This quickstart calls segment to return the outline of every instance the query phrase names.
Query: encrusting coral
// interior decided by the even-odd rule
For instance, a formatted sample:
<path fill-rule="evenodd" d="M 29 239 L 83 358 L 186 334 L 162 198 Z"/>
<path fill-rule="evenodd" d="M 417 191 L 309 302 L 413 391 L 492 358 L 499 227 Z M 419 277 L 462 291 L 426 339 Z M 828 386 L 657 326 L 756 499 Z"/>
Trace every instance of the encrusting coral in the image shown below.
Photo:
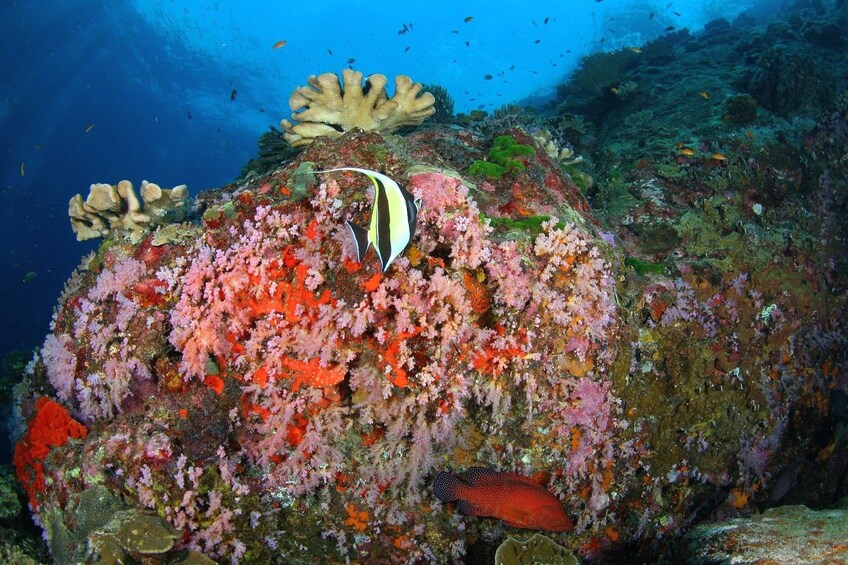
<path fill-rule="evenodd" d="M 402 127 L 418 125 L 429 116 L 435 113 L 435 97 L 430 93 L 422 91 L 422 84 L 413 82 L 408 76 L 398 75 L 395 79 L 395 94 L 389 99 L 385 89 L 387 78 L 380 74 L 369 75 L 363 88 L 363 73 L 346 68 L 342 73 L 343 86 L 334 72 L 308 76 L 309 86 L 298 87 L 290 97 L 289 104 L 293 112 L 291 119 L 297 123 L 283 119 L 280 124 L 285 133 L 285 139 L 293 147 L 306 146 L 319 136 L 335 138 L 354 128 L 370 131 L 393 132 Z"/>
<path fill-rule="evenodd" d="M 143 180 L 140 188 L 141 196 L 140 200 L 131 182 L 123 179 L 116 185 L 101 183 L 92 184 L 88 196 L 84 201 L 81 194 L 76 194 L 70 199 L 68 211 L 72 227 L 78 241 L 87 240 L 117 234 L 127 234 L 134 243 L 140 241 L 145 232 L 152 227 L 182 220 L 186 216 L 188 196 L 188 190 L 185 184 L 169 189 L 162 189 L 159 185 Z"/>

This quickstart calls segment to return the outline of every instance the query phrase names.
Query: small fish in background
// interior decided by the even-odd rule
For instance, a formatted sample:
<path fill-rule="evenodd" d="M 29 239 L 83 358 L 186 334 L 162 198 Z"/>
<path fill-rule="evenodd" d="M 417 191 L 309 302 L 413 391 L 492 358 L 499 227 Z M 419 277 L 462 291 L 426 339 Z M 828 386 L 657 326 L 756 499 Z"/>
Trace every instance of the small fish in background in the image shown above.
<path fill-rule="evenodd" d="M 465 43 L 466 47 L 469 47 L 470 46 L 470 42 L 466 40 Z"/>
<path fill-rule="evenodd" d="M 682 147 L 679 149 L 679 153 L 685 156 L 694 156 L 695 154 L 695 150 L 691 148 L 687 147 Z"/>
<path fill-rule="evenodd" d="M 725 155 L 721 153 L 714 153 L 711 155 L 711 159 L 717 161 L 721 162 L 726 160 L 726 155 Z"/>
<path fill-rule="evenodd" d="M 536 39 L 534 42 L 534 44 L 538 44 L 542 41 L 540 39 Z"/>
<path fill-rule="evenodd" d="M 276 50 L 286 45 L 288 41 L 284 40 L 280 40 L 273 44 L 272 48 Z"/>
<path fill-rule="evenodd" d="M 327 50 L 328 54 L 332 56 L 333 54 L 332 50 L 330 49 Z"/>
<path fill-rule="evenodd" d="M 237 96 L 237 91 L 236 89 L 232 89 L 230 96 L 230 101 L 235 101 Z"/>
<path fill-rule="evenodd" d="M 33 271 L 29 271 L 31 272 L 26 273 L 23 278 L 21 282 L 26 283 L 33 281 L 38 277 L 38 273 Z"/>
<path fill-rule="evenodd" d="M 681 15 L 681 13 L 675 11 L 671 12 L 676 16 L 680 17 Z"/>
<path fill-rule="evenodd" d="M 778 505 L 786 496 L 795 485 L 800 473 L 805 465 L 799 460 L 793 460 L 782 468 L 768 487 L 768 496 L 759 506 L 761 511 Z"/>
<path fill-rule="evenodd" d="M 650 20 L 652 20 L 654 17 L 655 13 L 653 12 L 651 12 L 648 18 Z"/>
<path fill-rule="evenodd" d="M 710 98 L 709 93 L 705 91 L 702 91 L 698 94 L 705 100 Z"/>
<path fill-rule="evenodd" d="M 90 123 L 86 125 L 84 129 L 84 133 L 88 133 L 92 131 L 95 127 L 95 125 L 94 123 Z"/>
<path fill-rule="evenodd" d="M 468 515 L 501 519 L 509 526 L 528 529 L 562 532 L 573 530 L 573 523 L 566 513 L 558 498 L 538 482 L 530 478 L 510 472 L 500 472 L 489 468 L 473 467 L 467 470 L 464 479 L 446 471 L 439 472 L 434 481 L 433 488 L 435 496 L 443 502 L 456 502 L 458 510 Z"/>
<path fill-rule="evenodd" d="M 463 21 L 466 23 L 469 23 L 473 21 L 474 17 L 472 16 L 467 16 L 469 17 L 465 17 Z"/>
<path fill-rule="evenodd" d="M 348 64 L 351 65 L 355 63 L 356 61 L 356 59 L 354 58 L 349 58 L 347 61 Z"/>
<path fill-rule="evenodd" d="M 667 27 L 666 27 L 664 31 L 666 32 L 670 32 L 674 30 L 675 28 L 675 26 L 671 26 L 671 25 Z"/>
<path fill-rule="evenodd" d="M 404 50 L 404 53 L 408 52 L 410 48 L 408 45 Z"/>
<path fill-rule="evenodd" d="M 21 161 L 19 170 L 21 178 L 22 177 L 25 175 L 25 165 L 24 161 Z"/>
<path fill-rule="evenodd" d="M 642 53 L 642 49 L 639 47 L 629 47 L 629 50 L 633 52 L 633 53 L 640 54 Z"/>
<path fill-rule="evenodd" d="M 828 414 L 834 423 L 844 422 L 848 422 L 848 396 L 842 389 L 835 388 L 830 391 Z"/>
<path fill-rule="evenodd" d="M 190 111 L 187 111 L 187 116 L 189 120 L 193 119 L 192 115 Z"/>
<path fill-rule="evenodd" d="M 549 23 L 550 19 L 549 17 L 545 17 L 543 24 L 546 25 Z"/>
<path fill-rule="evenodd" d="M 362 173 L 370 178 L 375 187 L 374 201 L 368 230 L 348 221 L 346 223 L 351 232 L 356 246 L 357 260 L 361 263 L 369 247 L 373 245 L 381 264 L 381 269 L 384 273 L 393 261 L 406 251 L 414 235 L 418 212 L 422 202 L 389 177 L 376 171 L 352 167 L 343 167 L 313 172 L 317 174 L 341 171 L 350 171 Z"/>
<path fill-rule="evenodd" d="M 487 74 L 483 76 L 484 80 L 491 80 L 493 79 L 493 75 L 489 74 Z"/>

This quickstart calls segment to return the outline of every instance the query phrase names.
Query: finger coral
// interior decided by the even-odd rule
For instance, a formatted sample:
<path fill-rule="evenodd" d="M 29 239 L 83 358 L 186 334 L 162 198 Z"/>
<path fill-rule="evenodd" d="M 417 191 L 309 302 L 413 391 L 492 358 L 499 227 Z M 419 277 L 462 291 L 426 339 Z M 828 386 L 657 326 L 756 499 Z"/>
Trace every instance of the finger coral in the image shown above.
<path fill-rule="evenodd" d="M 342 71 L 343 84 L 335 73 L 325 73 L 317 76 L 312 75 L 306 80 L 310 85 L 298 87 L 290 97 L 289 104 L 292 110 L 291 121 L 283 119 L 281 123 L 286 141 L 293 147 L 306 146 L 319 136 L 335 138 L 355 128 L 370 131 L 393 132 L 402 127 L 418 125 L 429 116 L 435 113 L 435 97 L 430 93 L 422 91 L 422 86 L 403 74 L 395 77 L 395 93 L 390 99 L 386 92 L 387 77 L 380 74 L 369 75 L 363 89 L 362 72 L 346 69 Z"/>

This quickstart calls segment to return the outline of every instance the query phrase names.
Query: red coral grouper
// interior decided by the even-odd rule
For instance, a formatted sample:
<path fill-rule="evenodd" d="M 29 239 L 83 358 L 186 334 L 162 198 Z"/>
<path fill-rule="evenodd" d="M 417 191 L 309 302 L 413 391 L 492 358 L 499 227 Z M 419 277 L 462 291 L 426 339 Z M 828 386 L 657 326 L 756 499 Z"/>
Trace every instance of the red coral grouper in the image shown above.
<path fill-rule="evenodd" d="M 443 502 L 457 502 L 458 509 L 468 515 L 491 517 L 503 520 L 506 524 L 514 527 L 550 531 L 565 532 L 573 529 L 573 524 L 555 495 L 529 478 L 510 472 L 499 472 L 488 468 L 474 467 L 466 471 L 464 480 L 446 471 L 442 471 L 436 476 L 433 487 L 435 495 Z"/>

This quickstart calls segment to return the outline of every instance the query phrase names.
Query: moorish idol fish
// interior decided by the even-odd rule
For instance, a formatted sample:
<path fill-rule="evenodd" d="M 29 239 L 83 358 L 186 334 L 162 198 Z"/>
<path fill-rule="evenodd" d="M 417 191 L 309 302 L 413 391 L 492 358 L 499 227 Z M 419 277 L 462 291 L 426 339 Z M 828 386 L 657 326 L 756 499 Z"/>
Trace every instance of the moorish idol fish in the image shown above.
<path fill-rule="evenodd" d="M 381 173 L 366 169 L 350 167 L 344 167 L 321 171 L 314 171 L 315 174 L 339 171 L 353 171 L 361 173 L 369 177 L 375 186 L 375 197 L 368 231 L 349 221 L 345 222 L 351 231 L 356 247 L 358 261 L 362 262 L 370 244 L 373 246 L 381 263 L 381 268 L 384 273 L 393 261 L 407 249 L 414 235 L 418 211 L 422 203 L 392 179 Z"/>

